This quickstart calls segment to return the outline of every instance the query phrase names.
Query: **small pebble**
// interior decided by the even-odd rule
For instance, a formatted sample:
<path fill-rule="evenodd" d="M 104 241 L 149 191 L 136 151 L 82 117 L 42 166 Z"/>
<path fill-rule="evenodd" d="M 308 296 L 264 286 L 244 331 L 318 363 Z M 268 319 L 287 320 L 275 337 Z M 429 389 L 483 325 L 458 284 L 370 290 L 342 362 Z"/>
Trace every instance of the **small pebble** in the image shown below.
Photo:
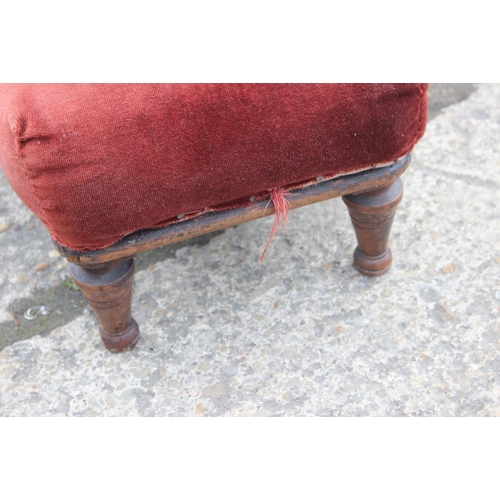
<path fill-rule="evenodd" d="M 222 383 L 216 383 L 203 389 L 203 396 L 207 396 L 213 398 L 218 398 L 222 395 L 222 391 L 223 387 L 222 388 Z"/>
<path fill-rule="evenodd" d="M 108 407 L 108 408 L 113 409 L 115 408 L 115 401 L 113 397 L 109 394 L 107 396 L 106 394 L 105 400 Z"/>
<path fill-rule="evenodd" d="M 334 335 L 338 335 L 344 332 L 345 332 L 345 328 L 342 326 L 339 325 L 335 327 L 334 331 Z"/>
<path fill-rule="evenodd" d="M 443 320 L 449 318 L 454 318 L 454 315 L 448 306 L 449 306 L 449 302 L 447 299 L 443 299 L 443 301 L 436 304 L 439 309 L 441 313 L 441 317 Z"/>
<path fill-rule="evenodd" d="M 441 270 L 441 272 L 444 274 L 452 274 L 455 272 L 456 268 L 455 264 L 453 263 L 452 263 L 445 265 Z"/>
<path fill-rule="evenodd" d="M 2 233 L 8 230 L 12 225 L 12 223 L 8 222 L 4 223 L 0 223 L 0 233 Z"/>
<path fill-rule="evenodd" d="M 26 284 L 28 282 L 28 278 L 27 276 L 23 274 L 20 274 L 16 276 L 18 283 L 22 284 Z"/>
<path fill-rule="evenodd" d="M 48 268 L 49 267 L 49 263 L 47 262 L 42 262 L 44 263 L 40 263 L 36 265 L 35 265 L 33 269 L 38 272 L 38 271 L 42 271 Z"/>

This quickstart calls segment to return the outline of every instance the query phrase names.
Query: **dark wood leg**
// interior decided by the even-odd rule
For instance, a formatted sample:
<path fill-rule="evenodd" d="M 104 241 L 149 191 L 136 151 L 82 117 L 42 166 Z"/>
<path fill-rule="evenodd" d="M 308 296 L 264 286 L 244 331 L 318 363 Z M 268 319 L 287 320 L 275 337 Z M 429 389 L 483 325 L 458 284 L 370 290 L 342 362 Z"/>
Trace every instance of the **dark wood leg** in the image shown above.
<path fill-rule="evenodd" d="M 93 266 L 80 266 L 70 263 L 70 268 L 73 278 L 100 321 L 100 334 L 105 347 L 112 352 L 121 352 L 133 348 L 139 337 L 139 327 L 131 315 L 132 281 L 134 270 L 134 260 L 130 259 L 125 261 L 115 262 Z"/>
<path fill-rule="evenodd" d="M 375 276 L 383 274 L 389 270 L 392 260 L 391 252 L 388 246 L 388 240 L 396 208 L 402 198 L 403 192 L 403 186 L 399 177 L 395 182 L 383 188 L 358 194 L 343 196 L 343 200 L 347 205 L 357 238 L 358 245 L 354 253 L 354 264 L 357 270 L 364 275 Z"/>

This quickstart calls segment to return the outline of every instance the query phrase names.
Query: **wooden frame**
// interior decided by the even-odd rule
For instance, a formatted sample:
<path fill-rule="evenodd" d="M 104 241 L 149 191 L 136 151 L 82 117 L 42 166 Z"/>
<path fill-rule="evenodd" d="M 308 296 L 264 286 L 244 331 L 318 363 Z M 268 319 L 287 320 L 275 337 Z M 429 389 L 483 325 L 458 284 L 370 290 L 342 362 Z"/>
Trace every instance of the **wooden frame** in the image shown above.
<path fill-rule="evenodd" d="M 132 281 L 134 269 L 134 256 L 138 253 L 208 233 L 274 214 L 274 207 L 266 199 L 254 203 L 250 206 L 205 214 L 161 228 L 145 230 L 130 235 L 107 249 L 84 252 L 73 251 L 56 244 L 56 248 L 69 262 L 74 281 L 79 287 L 99 319 L 101 337 L 106 348 L 114 353 L 133 348 L 139 337 L 139 328 L 131 316 Z M 355 231 L 358 243 L 354 256 L 354 265 L 362 273 L 369 276 L 376 276 L 384 273 L 389 269 L 392 259 L 388 243 L 389 235 L 396 208 L 402 197 L 403 189 L 400 177 L 410 163 L 409 154 L 388 166 L 376 168 L 332 179 L 287 192 L 286 198 L 292 209 L 336 197 L 342 196 L 348 208 Z"/>

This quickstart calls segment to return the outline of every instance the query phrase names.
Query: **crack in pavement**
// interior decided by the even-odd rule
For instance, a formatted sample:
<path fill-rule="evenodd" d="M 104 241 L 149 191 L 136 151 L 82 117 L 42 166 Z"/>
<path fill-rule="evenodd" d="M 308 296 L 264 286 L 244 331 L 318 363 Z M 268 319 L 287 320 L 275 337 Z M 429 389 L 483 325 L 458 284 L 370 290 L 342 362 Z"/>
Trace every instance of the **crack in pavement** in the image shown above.
<path fill-rule="evenodd" d="M 473 184 L 479 187 L 494 190 L 500 190 L 500 185 L 492 180 L 485 180 L 466 174 L 462 174 L 458 173 L 431 167 L 415 162 L 418 163 L 418 170 L 427 173 L 434 175 L 441 175 L 448 178 L 462 181 L 468 184 Z"/>

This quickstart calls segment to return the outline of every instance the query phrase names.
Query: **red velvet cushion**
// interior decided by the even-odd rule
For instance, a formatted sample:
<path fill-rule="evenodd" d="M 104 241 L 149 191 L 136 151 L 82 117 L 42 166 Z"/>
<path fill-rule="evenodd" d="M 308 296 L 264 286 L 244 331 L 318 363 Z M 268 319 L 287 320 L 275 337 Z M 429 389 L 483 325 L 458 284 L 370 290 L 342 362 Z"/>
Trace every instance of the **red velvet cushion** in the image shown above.
<path fill-rule="evenodd" d="M 56 241 L 73 250 L 105 248 L 129 233 L 175 221 L 179 214 L 192 214 L 224 204 L 234 206 L 248 202 L 250 196 L 278 187 L 284 187 L 320 176 L 328 177 L 357 171 L 392 161 L 409 152 L 424 131 L 426 120 L 426 84 L 253 84 L 111 85 L 91 84 L 9 85 L 0 85 L 0 162 L 12 186 L 32 211 L 40 217 Z"/>

